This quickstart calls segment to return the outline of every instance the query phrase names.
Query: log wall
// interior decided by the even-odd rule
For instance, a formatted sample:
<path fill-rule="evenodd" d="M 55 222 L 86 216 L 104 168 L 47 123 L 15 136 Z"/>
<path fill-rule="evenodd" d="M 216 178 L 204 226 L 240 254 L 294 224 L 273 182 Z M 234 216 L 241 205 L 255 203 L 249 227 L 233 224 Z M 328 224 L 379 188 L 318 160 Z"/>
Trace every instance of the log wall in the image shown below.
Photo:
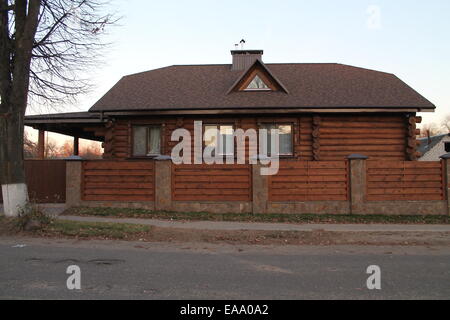
<path fill-rule="evenodd" d="M 174 130 L 181 128 L 187 129 L 191 134 L 193 147 L 194 120 L 202 120 L 204 124 L 225 124 L 232 125 L 236 128 L 257 130 L 261 124 L 274 122 L 292 124 L 293 130 L 294 155 L 292 159 L 307 161 L 313 160 L 326 161 L 344 160 L 348 155 L 356 153 L 367 155 L 372 159 L 404 161 L 402 160 L 416 160 L 418 156 L 416 150 L 417 143 L 416 136 L 419 132 L 416 127 L 416 123 L 420 123 L 420 118 L 413 116 L 408 118 L 406 114 L 342 115 L 322 115 L 304 114 L 306 115 L 276 117 L 272 116 L 262 117 L 243 116 L 234 118 L 228 117 L 174 117 L 120 120 L 116 120 L 111 128 L 107 130 L 108 138 L 105 142 L 105 158 L 123 159 L 132 158 L 132 132 L 131 128 L 133 124 L 162 124 L 162 153 L 170 156 L 172 148 L 178 143 L 171 141 L 171 136 Z M 248 155 L 248 143 L 246 149 Z"/>

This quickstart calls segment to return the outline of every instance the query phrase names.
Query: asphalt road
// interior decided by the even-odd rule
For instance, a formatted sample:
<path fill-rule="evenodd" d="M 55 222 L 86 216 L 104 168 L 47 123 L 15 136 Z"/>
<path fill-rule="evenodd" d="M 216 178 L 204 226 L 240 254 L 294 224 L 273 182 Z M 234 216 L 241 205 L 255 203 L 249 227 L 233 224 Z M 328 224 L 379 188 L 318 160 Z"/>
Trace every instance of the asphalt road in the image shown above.
<path fill-rule="evenodd" d="M 450 299 L 450 248 L 396 247 L 271 247 L 194 244 L 159 244 L 91 241 L 87 242 L 77 242 L 66 240 L 0 239 L 0 299 L 251 299 Z M 66 286 L 67 275 L 66 270 L 69 265 L 78 265 L 81 270 L 81 290 L 69 291 Z M 368 290 L 366 284 L 367 277 L 366 270 L 369 265 L 378 265 L 381 269 L 381 290 Z"/>

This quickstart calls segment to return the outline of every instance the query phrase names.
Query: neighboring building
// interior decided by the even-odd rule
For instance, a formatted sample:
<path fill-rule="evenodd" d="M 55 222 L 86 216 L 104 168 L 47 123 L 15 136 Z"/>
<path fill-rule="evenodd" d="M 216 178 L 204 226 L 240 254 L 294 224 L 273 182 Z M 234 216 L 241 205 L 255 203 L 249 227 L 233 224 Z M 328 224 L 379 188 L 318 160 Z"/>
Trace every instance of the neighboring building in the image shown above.
<path fill-rule="evenodd" d="M 26 124 L 43 132 L 48 131 L 75 136 L 75 145 L 79 137 L 104 142 L 104 158 L 117 160 L 151 158 L 160 154 L 169 155 L 176 142 L 171 142 L 171 133 L 178 128 L 184 128 L 192 132 L 194 120 L 203 121 L 204 128 L 218 128 L 223 134 L 221 140 L 226 141 L 233 129 L 281 128 L 281 156 L 301 160 L 341 160 L 354 153 L 364 154 L 373 159 L 402 160 L 417 160 L 417 123 L 421 122 L 418 112 L 434 112 L 435 106 L 393 74 L 333 63 L 302 63 L 266 64 L 262 62 L 262 50 L 237 50 L 232 52 L 233 64 L 209 65 L 181 65 L 167 67 L 124 77 L 87 112 L 79 113 L 30 116 L 26 117 Z M 222 154 L 227 155 L 234 152 L 224 144 Z M 205 146 L 214 142 L 204 141 Z"/>
<path fill-rule="evenodd" d="M 450 153 L 450 132 L 449 134 L 445 134 L 429 137 L 419 139 L 420 145 L 418 151 L 423 155 L 419 159 L 419 161 L 439 161 L 441 156 L 445 154 Z"/>

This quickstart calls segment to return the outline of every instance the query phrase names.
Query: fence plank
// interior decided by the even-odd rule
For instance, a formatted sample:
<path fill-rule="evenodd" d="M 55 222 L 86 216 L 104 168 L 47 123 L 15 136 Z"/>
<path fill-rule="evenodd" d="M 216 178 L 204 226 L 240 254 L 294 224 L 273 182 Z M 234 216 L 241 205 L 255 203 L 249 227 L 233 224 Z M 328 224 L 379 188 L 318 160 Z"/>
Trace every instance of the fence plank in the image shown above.
<path fill-rule="evenodd" d="M 367 199 L 371 201 L 432 200 L 444 200 L 445 196 L 443 181 L 443 166 L 442 162 L 423 162 L 401 161 L 367 161 Z"/>
<path fill-rule="evenodd" d="M 277 175 L 269 177 L 269 200 L 274 202 L 279 201 L 315 201 L 330 200 L 344 201 L 348 200 L 348 161 L 307 161 L 301 162 L 281 161 L 279 173 Z"/>
<path fill-rule="evenodd" d="M 155 192 L 154 187 L 155 183 L 154 178 L 155 173 L 154 166 L 154 161 L 87 161 L 83 163 L 83 171 L 82 196 L 84 201 L 154 201 L 155 197 Z"/>
<path fill-rule="evenodd" d="M 175 201 L 251 201 L 252 197 L 251 165 L 229 165 L 225 164 L 221 165 L 204 165 L 172 165 L 172 199 Z"/>
<path fill-rule="evenodd" d="M 26 160 L 24 161 L 26 179 L 30 200 L 37 203 L 65 203 L 66 199 L 66 160 Z M 0 203 L 2 203 L 2 193 L 0 189 Z"/>

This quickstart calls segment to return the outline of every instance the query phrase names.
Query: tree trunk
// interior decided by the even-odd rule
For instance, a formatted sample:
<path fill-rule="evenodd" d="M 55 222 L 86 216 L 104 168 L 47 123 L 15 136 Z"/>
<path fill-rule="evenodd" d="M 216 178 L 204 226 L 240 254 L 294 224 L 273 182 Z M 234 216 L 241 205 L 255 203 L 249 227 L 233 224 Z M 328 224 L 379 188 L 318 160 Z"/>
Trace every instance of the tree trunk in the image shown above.
<path fill-rule="evenodd" d="M 28 201 L 28 196 L 27 187 L 25 181 L 23 148 L 24 126 L 24 114 L 15 110 L 23 110 L 23 108 L 8 108 L 15 111 L 7 113 L 0 113 L 0 183 L 2 187 L 3 203 L 5 215 L 9 217 L 17 216 L 25 207 Z"/>

